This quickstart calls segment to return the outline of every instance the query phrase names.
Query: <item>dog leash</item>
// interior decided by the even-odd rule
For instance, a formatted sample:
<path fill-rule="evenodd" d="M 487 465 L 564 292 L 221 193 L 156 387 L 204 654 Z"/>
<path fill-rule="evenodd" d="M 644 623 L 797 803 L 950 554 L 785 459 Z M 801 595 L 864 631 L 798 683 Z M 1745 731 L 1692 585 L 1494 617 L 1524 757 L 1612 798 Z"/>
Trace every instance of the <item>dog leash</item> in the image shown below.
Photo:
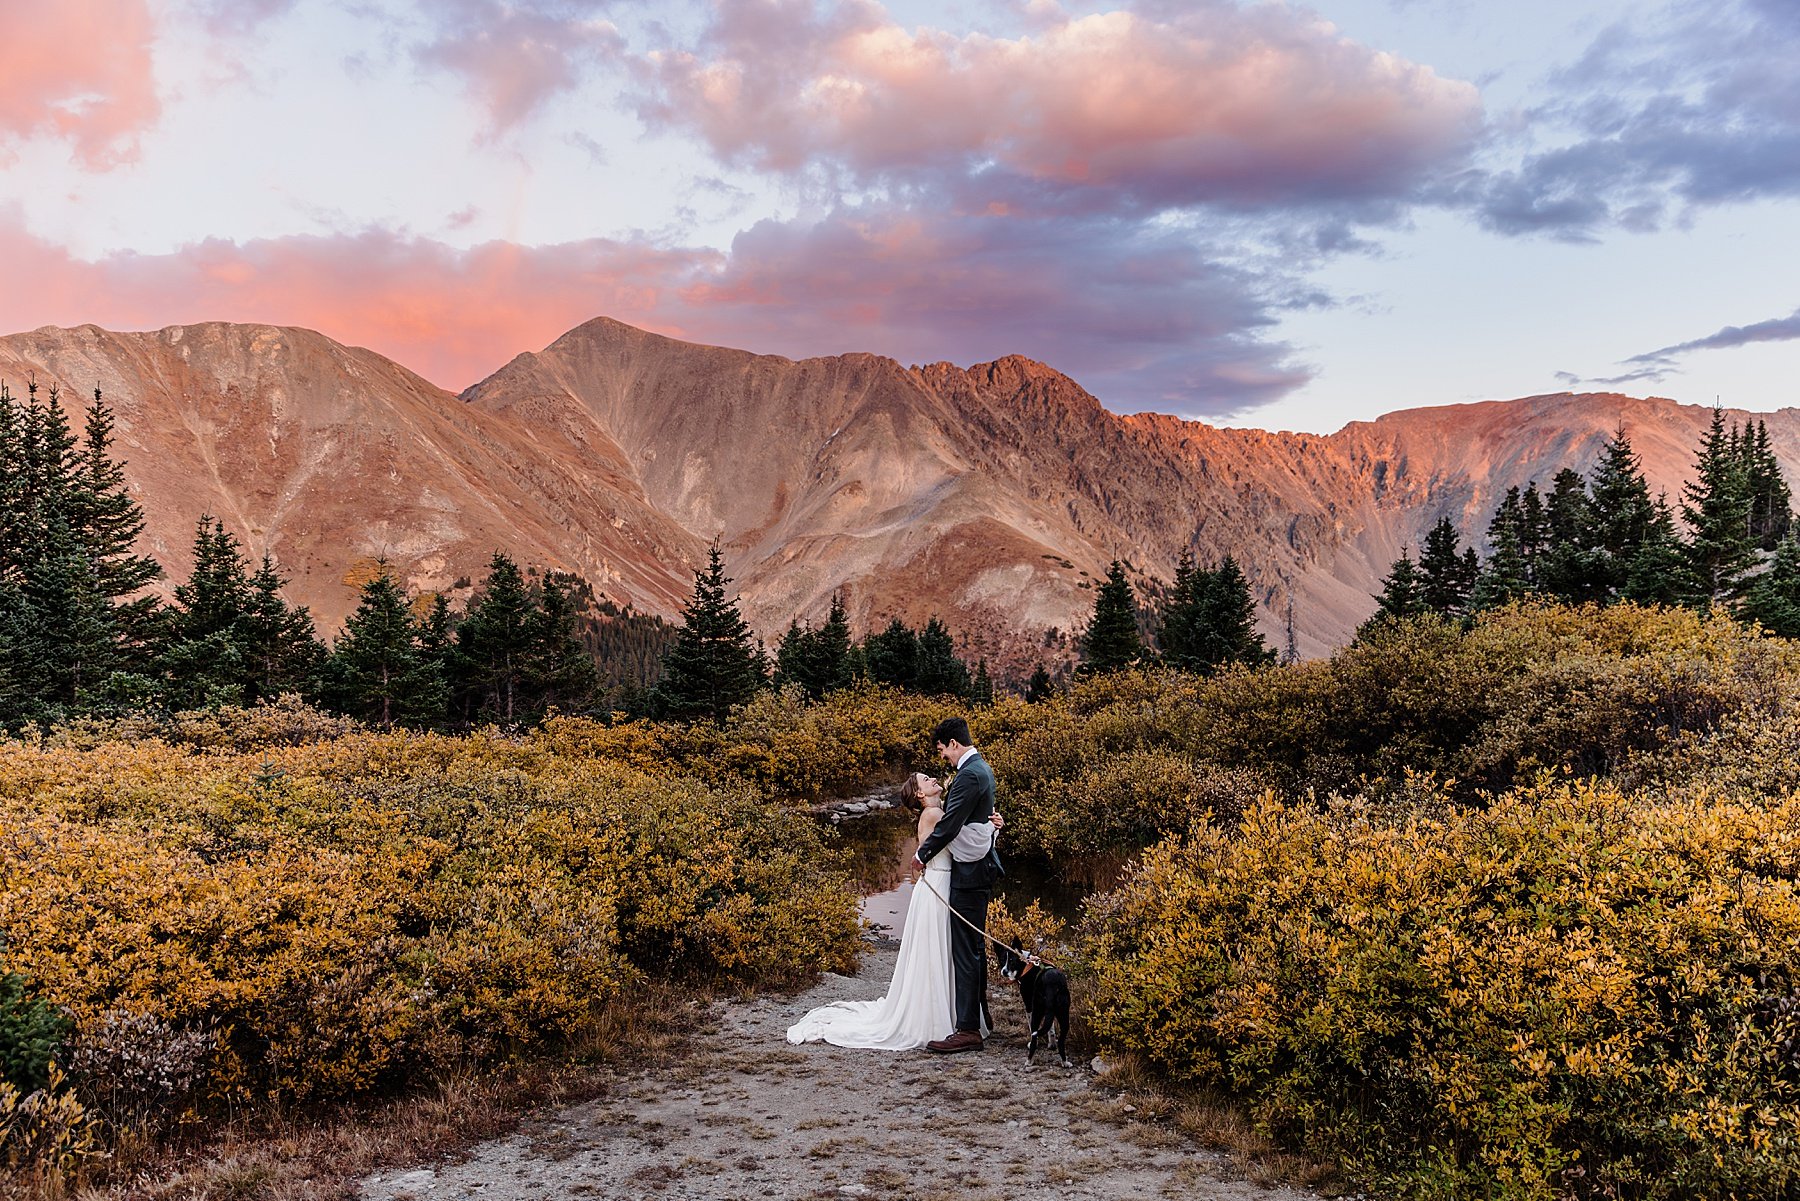
<path fill-rule="evenodd" d="M 930 893 L 940 901 L 951 915 L 977 933 L 981 938 L 997 947 L 1002 947 L 1021 957 L 1026 963 L 1033 966 L 1055 968 L 1054 963 L 1037 955 L 1013 948 L 990 935 L 953 908 L 945 897 L 937 891 L 925 874 L 920 874 L 919 881 Z"/>

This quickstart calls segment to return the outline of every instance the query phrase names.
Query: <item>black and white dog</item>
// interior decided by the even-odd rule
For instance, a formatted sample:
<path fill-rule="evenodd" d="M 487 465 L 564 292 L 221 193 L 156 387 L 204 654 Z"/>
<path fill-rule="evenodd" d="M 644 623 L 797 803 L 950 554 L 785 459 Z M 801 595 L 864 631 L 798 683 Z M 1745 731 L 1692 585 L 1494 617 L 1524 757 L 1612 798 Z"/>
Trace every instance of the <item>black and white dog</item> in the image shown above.
<path fill-rule="evenodd" d="M 1048 1046 L 1052 1022 L 1057 1027 L 1055 1048 L 1062 1067 L 1072 1066 L 1066 1055 L 1066 1042 L 1070 1010 L 1070 993 L 1066 973 L 1008 945 L 995 943 L 1001 973 L 1007 980 L 1016 982 L 1029 1017 L 1030 1035 L 1028 1046 L 1028 1063 L 1032 1062 L 1041 1039 Z"/>

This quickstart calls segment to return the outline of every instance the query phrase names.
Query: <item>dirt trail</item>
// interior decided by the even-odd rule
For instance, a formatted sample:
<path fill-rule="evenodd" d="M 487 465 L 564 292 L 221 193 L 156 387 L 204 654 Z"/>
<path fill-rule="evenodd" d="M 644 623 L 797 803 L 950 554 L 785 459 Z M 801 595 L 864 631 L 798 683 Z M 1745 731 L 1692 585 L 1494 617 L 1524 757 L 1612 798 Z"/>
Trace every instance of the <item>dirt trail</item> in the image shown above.
<path fill-rule="evenodd" d="M 532 1117 L 511 1137 L 476 1146 L 458 1161 L 386 1172 L 362 1182 L 367 1201 L 437 1201 L 449 1198 L 520 1201 L 554 1198 L 666 1198 L 687 1201 L 864 1197 L 880 1201 L 994 1201 L 1045 1197 L 1124 1201 L 1168 1197 L 1211 1201 L 1310 1201 L 1310 1194 L 1235 1179 L 1228 1160 L 1151 1121 L 1116 1120 L 1124 1105 L 1087 1068 L 1061 1069 L 1041 1050 L 1036 1068 L 1024 1066 L 1024 1028 L 1016 995 L 993 988 L 995 1033 L 984 1052 L 957 1056 L 851 1051 L 818 1044 L 790 1048 L 783 1039 L 786 1025 L 816 1004 L 878 996 L 891 974 L 895 953 L 891 943 L 868 953 L 858 977 L 829 976 L 799 997 L 765 996 L 746 1003 L 720 1002 L 708 1012 L 690 1056 L 669 1067 L 621 1077 L 610 1097 Z"/>

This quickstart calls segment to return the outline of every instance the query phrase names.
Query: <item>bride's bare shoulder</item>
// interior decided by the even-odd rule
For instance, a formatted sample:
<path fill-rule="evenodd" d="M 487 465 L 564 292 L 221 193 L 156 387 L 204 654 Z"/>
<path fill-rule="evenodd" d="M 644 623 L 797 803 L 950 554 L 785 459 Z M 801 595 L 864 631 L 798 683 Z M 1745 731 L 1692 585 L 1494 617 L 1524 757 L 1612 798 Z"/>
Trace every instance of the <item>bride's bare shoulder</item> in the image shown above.
<path fill-rule="evenodd" d="M 927 804 L 920 814 L 918 828 L 918 837 L 922 841 L 936 825 L 943 815 L 943 807 L 933 804 Z"/>

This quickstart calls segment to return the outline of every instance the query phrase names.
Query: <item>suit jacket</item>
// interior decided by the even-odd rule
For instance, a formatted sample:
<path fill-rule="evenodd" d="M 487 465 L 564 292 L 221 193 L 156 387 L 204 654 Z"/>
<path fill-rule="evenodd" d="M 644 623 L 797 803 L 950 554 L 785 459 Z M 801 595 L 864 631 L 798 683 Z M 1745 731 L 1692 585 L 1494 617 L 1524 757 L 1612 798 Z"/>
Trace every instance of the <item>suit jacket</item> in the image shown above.
<path fill-rule="evenodd" d="M 920 862 L 927 863 L 956 837 L 966 823 L 989 821 L 994 811 L 995 781 L 991 768 L 978 752 L 968 758 L 958 770 L 945 795 L 944 814 L 916 853 Z M 989 887 L 1004 873 L 996 850 L 983 859 L 972 863 L 952 862 L 952 889 L 976 889 Z"/>

